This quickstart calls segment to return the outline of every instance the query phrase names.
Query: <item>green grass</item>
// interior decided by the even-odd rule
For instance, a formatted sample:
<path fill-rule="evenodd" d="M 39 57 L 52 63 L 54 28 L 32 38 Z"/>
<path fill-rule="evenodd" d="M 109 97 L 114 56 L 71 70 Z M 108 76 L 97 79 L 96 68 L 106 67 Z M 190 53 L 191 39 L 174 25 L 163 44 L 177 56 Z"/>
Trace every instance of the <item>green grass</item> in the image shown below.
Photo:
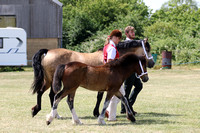
<path fill-rule="evenodd" d="M 56 119 L 48 126 L 46 124 L 46 114 L 50 113 L 50 104 L 48 95 L 49 91 L 44 94 L 42 100 L 42 110 L 33 119 L 31 116 L 31 109 L 36 103 L 36 95 L 31 95 L 30 87 L 33 80 L 33 72 L 27 69 L 29 71 L 19 72 L 0 72 L 0 104 L 1 102 L 0 111 L 0 132 L 16 133 L 39 132 L 82 132 L 86 133 L 101 132 L 111 133 L 122 132 L 126 133 L 133 132 L 140 133 L 152 132 L 177 133 L 200 132 L 200 83 L 199 85 L 200 77 L 200 69 L 183 69 L 178 67 L 168 70 L 148 70 L 150 79 L 147 83 L 143 83 L 144 87 L 137 99 L 134 108 L 138 113 L 136 116 L 136 123 L 132 123 L 126 119 L 125 115 L 120 115 L 120 104 L 118 104 L 117 115 L 117 122 L 109 122 L 106 120 L 107 125 L 101 126 L 97 124 L 97 119 L 93 117 L 92 113 L 96 100 L 96 92 L 89 91 L 82 88 L 79 88 L 76 94 L 75 101 L 75 108 L 80 120 L 85 124 L 77 126 L 72 124 L 71 115 L 68 106 L 66 102 L 66 98 L 61 101 L 58 108 L 59 114 L 64 117 L 61 121 Z"/>

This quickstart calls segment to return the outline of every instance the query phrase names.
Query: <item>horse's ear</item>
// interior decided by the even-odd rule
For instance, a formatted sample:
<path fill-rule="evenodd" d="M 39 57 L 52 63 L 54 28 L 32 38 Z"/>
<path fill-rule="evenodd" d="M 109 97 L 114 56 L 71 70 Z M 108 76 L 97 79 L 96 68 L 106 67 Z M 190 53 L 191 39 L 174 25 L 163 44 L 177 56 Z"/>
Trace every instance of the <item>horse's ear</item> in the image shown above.
<path fill-rule="evenodd" d="M 149 46 L 148 38 L 144 38 L 144 44 Z"/>
<path fill-rule="evenodd" d="M 144 43 L 148 49 L 148 53 L 151 49 L 151 47 L 148 41 L 148 38 L 144 38 Z"/>
<path fill-rule="evenodd" d="M 148 38 L 144 38 L 144 43 L 147 43 L 148 42 Z"/>

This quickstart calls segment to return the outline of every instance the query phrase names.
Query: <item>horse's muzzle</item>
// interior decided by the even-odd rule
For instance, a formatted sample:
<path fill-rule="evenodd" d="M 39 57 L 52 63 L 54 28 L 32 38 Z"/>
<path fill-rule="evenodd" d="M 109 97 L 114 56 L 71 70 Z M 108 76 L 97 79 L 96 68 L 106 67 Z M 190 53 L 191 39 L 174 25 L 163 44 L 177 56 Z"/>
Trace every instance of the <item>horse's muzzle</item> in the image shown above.
<path fill-rule="evenodd" d="M 155 63 L 153 59 L 149 60 L 148 61 L 148 68 L 152 68 L 155 64 Z"/>
<path fill-rule="evenodd" d="M 149 80 L 148 75 L 143 75 L 141 78 L 143 82 L 147 82 Z"/>

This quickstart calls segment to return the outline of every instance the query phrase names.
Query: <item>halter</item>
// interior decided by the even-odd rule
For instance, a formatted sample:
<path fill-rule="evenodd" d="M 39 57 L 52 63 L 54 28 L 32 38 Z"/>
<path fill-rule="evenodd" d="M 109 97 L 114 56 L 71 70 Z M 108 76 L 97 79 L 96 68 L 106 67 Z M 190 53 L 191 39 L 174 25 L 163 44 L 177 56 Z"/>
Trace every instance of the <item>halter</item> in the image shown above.
<path fill-rule="evenodd" d="M 148 57 L 148 55 L 145 48 L 144 43 L 144 41 L 142 41 L 142 45 L 145 55 L 148 60 L 153 59 L 153 56 Z"/>
<path fill-rule="evenodd" d="M 144 75 L 149 73 L 143 71 L 145 70 L 143 69 L 141 61 L 139 59 L 139 63 L 142 73 L 139 75 L 138 76 L 136 72 L 135 74 L 137 78 L 139 78 Z"/>

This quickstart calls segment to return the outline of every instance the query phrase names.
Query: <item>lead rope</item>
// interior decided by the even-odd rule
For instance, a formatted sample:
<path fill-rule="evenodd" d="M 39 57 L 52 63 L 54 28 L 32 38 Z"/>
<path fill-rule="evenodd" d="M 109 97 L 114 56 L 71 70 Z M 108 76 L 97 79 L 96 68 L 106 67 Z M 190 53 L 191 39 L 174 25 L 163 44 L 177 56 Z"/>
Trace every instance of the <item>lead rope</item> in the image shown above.
<path fill-rule="evenodd" d="M 149 57 L 148 56 L 148 55 L 145 48 L 144 43 L 144 41 L 142 41 L 142 46 L 147 59 L 150 59 L 148 60 L 153 59 L 153 56 Z"/>
<path fill-rule="evenodd" d="M 138 76 L 136 72 L 135 74 L 137 78 L 139 78 L 144 75 L 149 73 L 143 71 L 145 70 L 143 69 L 141 61 L 139 59 L 139 63 L 142 73 L 139 75 Z"/>

